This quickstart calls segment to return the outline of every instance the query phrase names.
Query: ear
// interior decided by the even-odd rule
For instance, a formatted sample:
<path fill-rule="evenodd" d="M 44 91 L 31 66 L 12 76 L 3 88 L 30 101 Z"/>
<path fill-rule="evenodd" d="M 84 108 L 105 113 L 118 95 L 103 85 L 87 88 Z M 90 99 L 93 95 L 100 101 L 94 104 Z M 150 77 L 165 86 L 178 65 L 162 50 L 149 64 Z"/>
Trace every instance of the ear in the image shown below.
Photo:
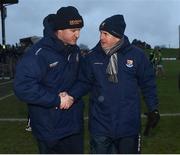
<path fill-rule="evenodd" d="M 57 30 L 56 32 L 55 30 L 55 34 L 59 40 L 60 39 L 62 38 L 62 34 L 63 30 Z"/>

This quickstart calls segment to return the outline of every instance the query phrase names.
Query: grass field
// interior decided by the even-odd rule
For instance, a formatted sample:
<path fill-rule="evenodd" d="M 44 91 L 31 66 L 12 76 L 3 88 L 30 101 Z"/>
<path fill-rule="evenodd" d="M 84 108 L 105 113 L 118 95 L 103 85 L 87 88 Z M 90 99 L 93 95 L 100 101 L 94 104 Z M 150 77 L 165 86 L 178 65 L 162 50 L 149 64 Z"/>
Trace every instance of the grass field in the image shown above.
<path fill-rule="evenodd" d="M 14 153 L 21 154 L 25 154 L 38 153 L 38 151 L 35 140 L 30 132 L 25 131 L 26 121 L 14 121 L 4 120 L 10 118 L 26 118 L 27 112 L 26 105 L 18 100 L 13 94 L 12 87 L 12 83 L 2 84 L 6 81 L 0 81 L 0 142 L 0 154 L 10 154 Z M 151 133 L 149 137 L 142 137 L 142 153 L 159 154 L 176 154 L 176 153 L 180 154 L 180 125 L 179 121 L 180 119 L 180 115 L 175 116 L 162 116 L 160 122 L 157 127 Z M 158 94 L 160 102 L 160 114 L 171 114 L 180 113 L 180 92 L 178 89 L 178 75 L 180 71 L 180 61 L 178 60 L 176 61 L 164 61 L 164 65 L 166 73 L 166 77 L 162 78 L 158 77 L 157 79 L 158 89 Z M 85 136 L 85 153 L 88 153 L 88 144 L 89 140 L 88 135 L 87 124 L 88 120 L 85 120 L 85 131 L 84 129 Z M 142 118 L 142 127 L 144 127 L 145 122 L 145 118 Z M 86 103 L 85 116 L 87 116 L 87 105 Z M 143 103 L 143 109 L 142 113 L 146 111 Z M 86 102 L 88 97 L 85 97 Z"/>

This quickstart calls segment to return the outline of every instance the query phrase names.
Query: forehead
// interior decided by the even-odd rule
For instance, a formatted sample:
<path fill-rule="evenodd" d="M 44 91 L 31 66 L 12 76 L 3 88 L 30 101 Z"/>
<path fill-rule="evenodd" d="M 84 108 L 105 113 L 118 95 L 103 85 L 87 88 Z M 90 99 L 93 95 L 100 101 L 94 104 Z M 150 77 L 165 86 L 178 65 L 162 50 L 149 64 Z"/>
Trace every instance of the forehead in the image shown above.
<path fill-rule="evenodd" d="M 120 41 L 120 38 L 118 38 L 115 36 L 106 31 L 102 30 L 100 30 L 100 33 L 101 37 L 111 40 L 112 42 L 116 42 Z"/>
<path fill-rule="evenodd" d="M 109 32 L 102 30 L 100 30 L 100 33 L 104 34 L 111 35 Z"/>
<path fill-rule="evenodd" d="M 113 38 L 113 37 L 115 38 L 117 38 L 108 32 L 103 30 L 102 30 L 100 30 L 100 33 Z"/>
<path fill-rule="evenodd" d="M 73 28 L 69 29 L 65 29 L 61 31 L 68 31 L 66 32 L 71 31 L 73 31 L 71 32 L 76 31 L 80 31 L 82 29 L 80 28 Z"/>

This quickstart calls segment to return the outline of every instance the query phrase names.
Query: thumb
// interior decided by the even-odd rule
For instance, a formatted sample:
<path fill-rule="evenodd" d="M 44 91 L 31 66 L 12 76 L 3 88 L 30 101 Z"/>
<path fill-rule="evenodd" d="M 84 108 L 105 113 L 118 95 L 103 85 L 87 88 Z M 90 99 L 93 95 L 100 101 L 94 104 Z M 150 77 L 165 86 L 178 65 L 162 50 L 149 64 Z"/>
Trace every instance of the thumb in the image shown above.
<path fill-rule="evenodd" d="M 60 95 L 61 97 L 65 97 L 67 94 L 67 92 L 61 92 Z"/>

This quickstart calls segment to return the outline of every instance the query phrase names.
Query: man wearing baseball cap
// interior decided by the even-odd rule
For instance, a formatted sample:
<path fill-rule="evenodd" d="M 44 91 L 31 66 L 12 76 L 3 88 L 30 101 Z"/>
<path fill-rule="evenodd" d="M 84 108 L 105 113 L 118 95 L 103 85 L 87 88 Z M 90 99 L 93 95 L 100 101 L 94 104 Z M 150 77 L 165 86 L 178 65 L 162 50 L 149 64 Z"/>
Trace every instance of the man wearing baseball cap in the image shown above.
<path fill-rule="evenodd" d="M 61 7 L 55 14 L 51 14 L 44 18 L 43 22 L 44 30 L 44 37 L 34 45 L 26 52 L 21 60 L 18 64 L 16 70 L 16 75 L 14 81 L 14 90 L 17 97 L 27 103 L 30 116 L 32 131 L 37 140 L 40 153 L 47 154 L 47 153 L 52 154 L 72 154 L 74 153 L 83 154 L 83 136 L 82 132 L 83 122 L 83 105 L 81 100 L 72 105 L 67 111 L 67 108 L 73 103 L 73 99 L 64 97 L 64 94 L 59 92 L 65 91 L 71 87 L 76 79 L 79 66 L 79 55 L 80 51 L 76 43 L 80 35 L 80 31 L 84 24 L 83 19 L 76 8 L 72 6 L 68 6 L 66 7 Z M 67 100 L 69 104 L 65 104 Z"/>

